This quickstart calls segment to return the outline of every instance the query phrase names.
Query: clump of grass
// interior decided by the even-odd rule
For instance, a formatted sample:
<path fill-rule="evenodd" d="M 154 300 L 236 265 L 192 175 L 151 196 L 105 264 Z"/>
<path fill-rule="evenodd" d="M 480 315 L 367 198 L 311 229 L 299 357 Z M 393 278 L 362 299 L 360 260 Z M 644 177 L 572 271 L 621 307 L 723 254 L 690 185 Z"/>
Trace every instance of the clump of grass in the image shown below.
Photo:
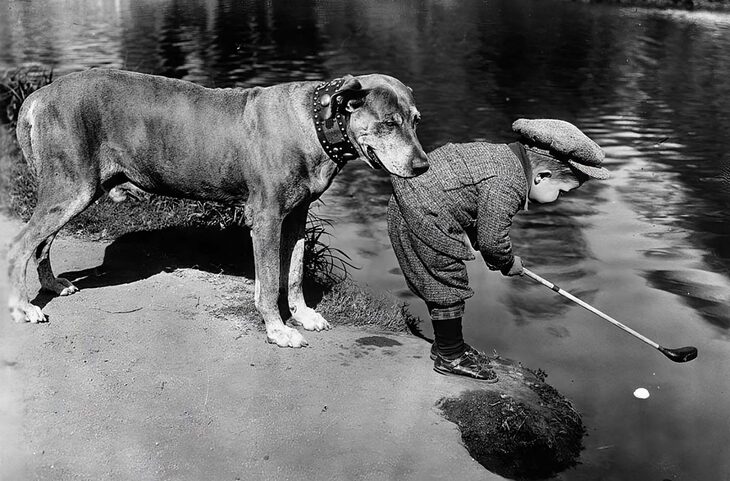
<path fill-rule="evenodd" d="M 305 290 L 305 296 L 310 307 L 316 307 L 317 312 L 324 316 L 333 326 L 343 326 L 364 327 L 380 331 L 407 332 L 422 321 L 410 313 L 406 304 L 399 302 L 386 294 L 369 290 L 358 285 L 349 277 L 337 284 L 324 287 L 309 284 Z M 219 318 L 232 319 L 245 330 L 252 329 L 263 330 L 263 325 L 253 302 L 241 302 L 241 286 L 236 282 L 228 286 L 230 303 L 222 303 L 210 309 L 211 313 Z M 250 287 L 247 296 L 252 300 L 254 288 Z M 288 311 L 282 308 L 281 313 L 285 320 L 288 316 Z"/>
<path fill-rule="evenodd" d="M 418 325 L 422 321 L 410 313 L 406 304 L 399 301 L 386 293 L 372 291 L 357 285 L 349 278 L 331 286 L 324 294 L 316 309 L 326 317 L 332 320 L 335 324 L 368 327 L 397 332 L 405 332 Z"/>
<path fill-rule="evenodd" d="M 25 161 L 15 138 L 14 131 L 19 111 L 23 101 L 34 91 L 51 82 L 53 78 L 53 70 L 39 64 L 27 64 L 0 74 L 0 208 L 7 213 L 12 213 L 25 220 L 29 218 L 35 205 L 36 197 L 36 181 Z"/>
<path fill-rule="evenodd" d="M 243 222 L 242 216 L 238 216 L 237 212 L 242 212 L 243 208 L 211 202 L 205 202 L 147 194 L 137 199 L 129 199 L 119 203 L 113 201 L 104 195 L 85 211 L 72 220 L 65 230 L 80 236 L 108 239 L 116 238 L 129 233 L 141 230 L 160 230 L 172 227 L 212 228 L 223 231 L 230 227 L 239 227 Z"/>
<path fill-rule="evenodd" d="M 0 209 L 7 214 L 13 215 L 24 220 L 29 220 L 36 203 L 36 180 L 25 161 L 13 133 L 14 131 L 5 126 L 0 125 Z"/>
<path fill-rule="evenodd" d="M 330 245 L 329 240 L 332 236 L 330 231 L 333 226 L 331 220 L 320 216 L 310 210 L 305 232 L 304 265 L 305 282 L 325 287 L 339 284 L 350 278 L 349 270 L 356 268 L 350 261 L 350 257 L 343 251 Z"/>
<path fill-rule="evenodd" d="M 13 129 L 17 123 L 18 113 L 23 102 L 32 92 L 50 83 L 53 79 L 53 69 L 42 65 L 33 63 L 24 65 L 4 72 L 0 77 L 0 123 L 8 123 Z"/>
<path fill-rule="evenodd" d="M 442 399 L 438 405 L 446 418 L 458 425 L 464 444 L 473 458 L 491 471 L 511 479 L 531 480 L 549 478 L 566 469 L 575 465 L 582 449 L 582 441 L 585 431 L 580 415 L 575 411 L 570 402 L 551 386 L 543 382 L 544 378 L 528 383 L 529 387 L 539 398 L 533 402 L 524 402 L 516 399 L 510 395 L 493 390 L 481 390 L 467 391 L 458 397 Z"/>

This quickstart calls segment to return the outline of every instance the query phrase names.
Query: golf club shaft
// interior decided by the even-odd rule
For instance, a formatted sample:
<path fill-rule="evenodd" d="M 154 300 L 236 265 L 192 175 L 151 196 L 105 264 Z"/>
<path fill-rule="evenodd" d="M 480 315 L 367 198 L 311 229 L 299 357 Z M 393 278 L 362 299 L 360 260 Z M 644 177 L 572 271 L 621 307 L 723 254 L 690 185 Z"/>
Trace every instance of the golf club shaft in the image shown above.
<path fill-rule="evenodd" d="M 523 273 L 561 295 L 571 300 L 586 309 L 592 312 L 639 339 L 657 349 L 661 349 L 661 346 L 655 342 L 621 323 L 615 319 L 569 293 L 543 278 L 526 268 L 523 268 Z"/>

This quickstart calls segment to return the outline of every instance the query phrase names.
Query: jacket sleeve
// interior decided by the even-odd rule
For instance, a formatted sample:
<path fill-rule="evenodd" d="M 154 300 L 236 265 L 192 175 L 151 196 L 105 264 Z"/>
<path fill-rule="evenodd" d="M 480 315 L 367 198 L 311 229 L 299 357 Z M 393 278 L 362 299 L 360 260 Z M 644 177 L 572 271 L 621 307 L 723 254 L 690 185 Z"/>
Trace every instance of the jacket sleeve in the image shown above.
<path fill-rule="evenodd" d="M 480 186 L 477 220 L 477 246 L 490 270 L 502 270 L 510 267 L 514 261 L 510 232 L 513 217 L 521 209 L 522 200 L 518 189 L 510 183 L 504 181 L 497 176 L 483 181 Z"/>

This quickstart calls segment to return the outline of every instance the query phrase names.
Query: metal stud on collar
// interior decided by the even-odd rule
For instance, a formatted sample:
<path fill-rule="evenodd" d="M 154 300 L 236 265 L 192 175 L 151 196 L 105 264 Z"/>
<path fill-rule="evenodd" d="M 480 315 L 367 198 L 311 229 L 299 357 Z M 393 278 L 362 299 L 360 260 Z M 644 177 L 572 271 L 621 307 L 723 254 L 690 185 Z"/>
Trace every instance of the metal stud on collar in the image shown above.
<path fill-rule="evenodd" d="M 342 99 L 341 95 L 334 95 L 344 83 L 345 79 L 336 79 L 323 83 L 316 87 L 313 96 L 312 110 L 317 136 L 323 149 L 341 169 L 348 160 L 356 159 L 359 155 L 357 149 L 350 140 L 347 131 L 347 123 L 349 116 L 340 112 Z M 326 118 L 329 111 L 328 106 L 332 111 L 333 116 Z"/>

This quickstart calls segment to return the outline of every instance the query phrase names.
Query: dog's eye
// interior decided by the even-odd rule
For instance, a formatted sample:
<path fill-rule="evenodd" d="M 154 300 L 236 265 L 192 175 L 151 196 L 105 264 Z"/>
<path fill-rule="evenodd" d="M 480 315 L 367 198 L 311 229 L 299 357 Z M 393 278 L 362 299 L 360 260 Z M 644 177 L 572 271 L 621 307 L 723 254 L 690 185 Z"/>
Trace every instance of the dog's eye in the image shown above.
<path fill-rule="evenodd" d="M 398 123 L 396 121 L 392 120 L 388 120 L 384 122 L 385 125 L 389 127 L 397 127 L 398 125 Z"/>

